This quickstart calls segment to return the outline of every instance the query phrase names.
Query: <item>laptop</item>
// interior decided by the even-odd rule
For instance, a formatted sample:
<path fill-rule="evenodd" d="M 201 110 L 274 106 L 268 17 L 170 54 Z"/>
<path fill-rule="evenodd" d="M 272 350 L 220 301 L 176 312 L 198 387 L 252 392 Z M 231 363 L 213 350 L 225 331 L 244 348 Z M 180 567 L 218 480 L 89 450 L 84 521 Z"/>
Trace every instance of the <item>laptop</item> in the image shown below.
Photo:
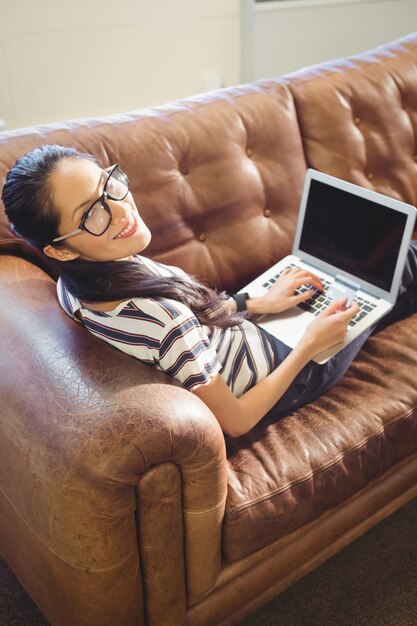
<path fill-rule="evenodd" d="M 350 322 L 344 341 L 318 354 L 313 361 L 323 364 L 391 309 L 396 301 L 416 218 L 416 207 L 312 169 L 307 169 L 292 253 L 274 265 L 239 291 L 248 292 L 250 297 L 262 296 L 276 281 L 282 271 L 288 267 L 298 267 L 306 269 L 319 276 L 325 288 L 323 292 L 316 291 L 310 299 L 279 314 L 252 316 L 252 321 L 269 332 L 291 348 L 295 347 L 310 322 L 334 300 L 347 295 L 349 306 L 353 299 L 359 304 L 360 310 Z M 304 285 L 296 293 L 310 289 L 312 285 Z"/>

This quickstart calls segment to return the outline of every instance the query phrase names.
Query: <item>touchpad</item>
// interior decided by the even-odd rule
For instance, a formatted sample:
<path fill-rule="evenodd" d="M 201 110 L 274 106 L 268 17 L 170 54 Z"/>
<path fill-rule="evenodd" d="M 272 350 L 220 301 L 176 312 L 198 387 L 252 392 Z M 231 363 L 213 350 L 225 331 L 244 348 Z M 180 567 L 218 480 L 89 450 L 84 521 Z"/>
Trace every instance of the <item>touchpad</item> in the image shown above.
<path fill-rule="evenodd" d="M 294 348 L 301 338 L 310 322 L 314 319 L 314 315 L 308 312 L 303 310 L 296 306 L 276 315 L 263 315 L 255 322 L 260 326 L 279 339 L 289 347 Z"/>

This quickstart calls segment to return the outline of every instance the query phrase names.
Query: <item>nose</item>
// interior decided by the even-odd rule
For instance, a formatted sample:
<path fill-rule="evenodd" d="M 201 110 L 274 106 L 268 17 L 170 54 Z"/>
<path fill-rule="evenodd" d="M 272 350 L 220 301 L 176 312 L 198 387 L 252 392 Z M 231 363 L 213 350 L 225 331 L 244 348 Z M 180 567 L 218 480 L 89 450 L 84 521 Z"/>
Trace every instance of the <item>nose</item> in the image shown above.
<path fill-rule="evenodd" d="M 124 219 L 128 220 L 129 212 L 127 206 L 121 201 L 117 201 L 111 200 L 107 198 L 106 202 L 107 202 L 111 210 L 112 215 L 112 219 L 111 223 L 114 225 L 121 223 Z"/>

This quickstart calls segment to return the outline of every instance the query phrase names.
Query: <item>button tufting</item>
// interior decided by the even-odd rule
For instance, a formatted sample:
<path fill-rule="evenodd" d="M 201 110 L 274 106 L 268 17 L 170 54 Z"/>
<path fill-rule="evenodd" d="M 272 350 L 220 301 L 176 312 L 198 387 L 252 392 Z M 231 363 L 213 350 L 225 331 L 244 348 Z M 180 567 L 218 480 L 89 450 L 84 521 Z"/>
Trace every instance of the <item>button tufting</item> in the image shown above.
<path fill-rule="evenodd" d="M 189 169 L 188 167 L 184 165 L 185 166 L 181 166 L 180 169 L 181 174 L 185 175 L 189 174 Z"/>
<path fill-rule="evenodd" d="M 253 154 L 253 153 L 252 149 L 248 148 L 247 147 L 246 153 L 249 158 L 251 158 Z"/>
<path fill-rule="evenodd" d="M 362 120 L 358 117 L 355 117 L 354 120 L 355 125 L 358 126 L 360 125 L 361 121 Z"/>
<path fill-rule="evenodd" d="M 202 242 L 206 241 L 206 235 L 205 233 L 201 233 L 199 236 L 199 240 Z"/>
<path fill-rule="evenodd" d="M 268 209 L 264 209 L 264 216 L 266 217 L 270 217 L 271 213 L 272 212 Z"/>
<path fill-rule="evenodd" d="M 367 174 L 367 177 L 369 181 L 372 181 L 374 177 L 372 173 L 371 172 Z"/>

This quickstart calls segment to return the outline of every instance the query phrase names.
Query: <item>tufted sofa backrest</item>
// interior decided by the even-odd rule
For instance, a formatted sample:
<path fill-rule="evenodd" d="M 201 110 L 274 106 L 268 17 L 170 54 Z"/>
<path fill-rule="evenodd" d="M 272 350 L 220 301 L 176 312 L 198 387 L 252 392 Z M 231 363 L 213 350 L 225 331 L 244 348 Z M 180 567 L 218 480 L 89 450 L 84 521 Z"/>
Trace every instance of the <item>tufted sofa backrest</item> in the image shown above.
<path fill-rule="evenodd" d="M 74 145 L 97 156 L 104 167 L 119 162 L 128 175 L 137 205 L 153 236 L 151 243 L 143 253 L 165 263 L 178 265 L 213 285 L 233 292 L 291 250 L 305 170 L 312 167 L 414 204 L 417 198 L 417 33 L 367 54 L 306 69 L 281 79 L 264 81 L 220 91 L 149 110 L 104 118 L 88 119 L 0 134 L 0 185 L 16 159 L 26 151 L 43 143 Z M 21 255 L 46 268 L 45 258 L 11 234 L 1 206 L 0 213 L 0 251 Z"/>
<path fill-rule="evenodd" d="M 353 58 L 320 65 L 292 75 L 290 87 L 294 100 L 303 141 L 306 160 L 309 166 L 409 203 L 415 205 L 417 200 L 417 32 L 393 43 Z"/>

